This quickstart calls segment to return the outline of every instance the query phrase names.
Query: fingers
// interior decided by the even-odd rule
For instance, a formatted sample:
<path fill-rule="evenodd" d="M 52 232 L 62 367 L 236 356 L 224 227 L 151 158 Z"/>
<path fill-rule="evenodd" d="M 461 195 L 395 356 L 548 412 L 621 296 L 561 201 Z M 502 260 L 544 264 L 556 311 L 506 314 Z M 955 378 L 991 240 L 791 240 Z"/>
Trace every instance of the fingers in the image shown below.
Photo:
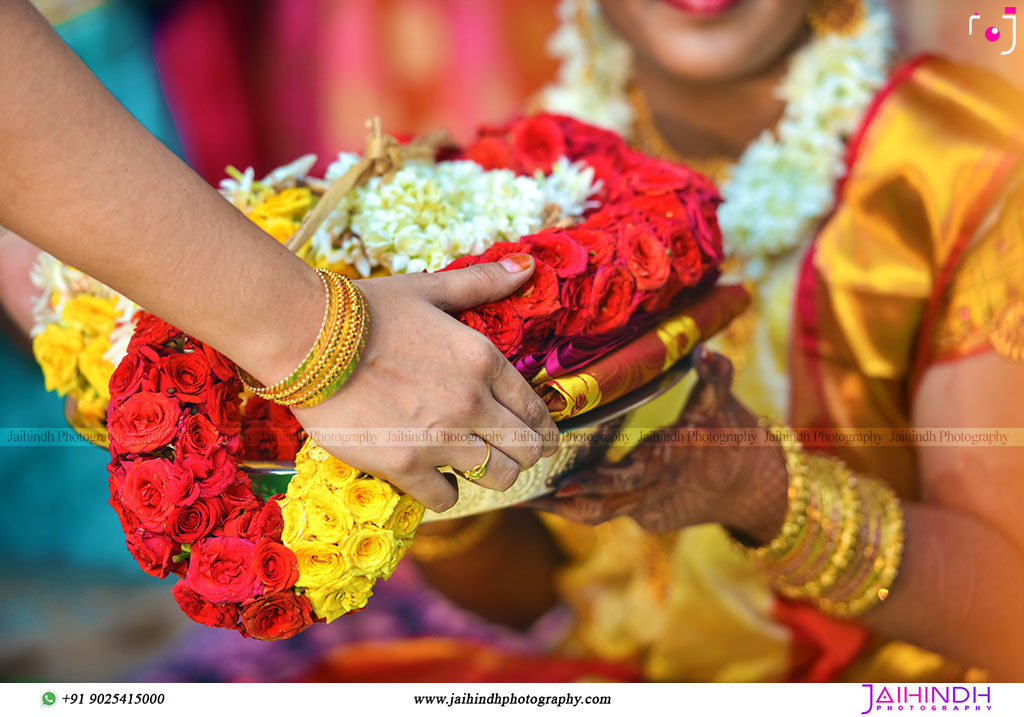
<path fill-rule="evenodd" d="M 565 498 L 575 496 L 590 497 L 604 497 L 631 493 L 647 487 L 655 481 L 655 476 L 646 463 L 634 461 L 628 463 L 605 466 L 575 472 L 561 483 L 555 495 L 556 498 Z"/>
<path fill-rule="evenodd" d="M 725 357 L 710 350 L 703 346 L 698 346 L 695 352 L 694 363 L 699 379 L 683 412 L 681 419 L 686 422 L 699 422 L 721 411 L 730 400 L 733 371 L 732 363 Z"/>
<path fill-rule="evenodd" d="M 533 258 L 525 254 L 516 254 L 503 258 L 500 262 L 481 264 L 457 270 L 421 275 L 421 282 L 425 298 L 439 308 L 449 313 L 454 313 L 499 300 L 513 293 L 529 279 L 533 272 L 534 264 Z"/>
<path fill-rule="evenodd" d="M 547 456 L 553 455 L 557 449 L 560 437 L 558 429 L 543 401 L 512 365 L 502 357 L 499 372 L 492 384 L 492 393 L 495 399 L 520 421 L 536 433 L 541 443 L 542 455 Z M 525 468 L 536 462 L 524 463 L 519 455 L 510 453 Z"/>
<path fill-rule="evenodd" d="M 600 497 L 590 497 L 579 495 L 566 498 L 548 497 L 535 499 L 529 503 L 531 507 L 558 515 L 569 521 L 589 525 L 596 525 L 630 513 L 643 499 L 643 491 L 634 491 L 616 496 Z"/>
<path fill-rule="evenodd" d="M 520 472 L 520 464 L 498 447 L 492 445 L 491 453 L 483 476 L 474 482 L 478 485 L 492 490 L 505 491 L 514 484 Z M 487 456 L 485 440 L 477 438 L 475 442 L 468 446 L 445 446 L 443 449 L 447 463 L 463 474 L 483 463 Z"/>

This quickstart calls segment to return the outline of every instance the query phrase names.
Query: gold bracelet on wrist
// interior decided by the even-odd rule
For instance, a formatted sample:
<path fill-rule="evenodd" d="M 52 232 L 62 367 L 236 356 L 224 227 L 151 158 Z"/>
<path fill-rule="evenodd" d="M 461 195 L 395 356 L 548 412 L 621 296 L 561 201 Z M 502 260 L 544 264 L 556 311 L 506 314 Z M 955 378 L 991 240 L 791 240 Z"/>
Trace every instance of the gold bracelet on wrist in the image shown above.
<path fill-rule="evenodd" d="M 289 407 L 311 407 L 319 404 L 339 390 L 352 374 L 364 347 L 369 323 L 368 307 L 361 291 L 351 280 L 339 274 L 323 269 L 316 269 L 326 289 L 327 300 L 320 331 L 313 346 L 295 371 L 284 379 L 270 386 L 264 386 L 239 367 L 238 372 L 245 386 L 255 394 L 267 400 Z"/>
<path fill-rule="evenodd" d="M 763 548 L 744 548 L 761 567 L 773 575 L 776 589 L 787 598 L 813 601 L 817 608 L 829 615 L 845 618 L 856 617 L 886 599 L 898 572 L 904 541 L 902 509 L 894 492 L 879 480 L 857 476 L 841 461 L 827 456 L 807 453 L 797 442 L 781 442 L 790 476 L 789 501 L 783 525 L 777 537 Z"/>

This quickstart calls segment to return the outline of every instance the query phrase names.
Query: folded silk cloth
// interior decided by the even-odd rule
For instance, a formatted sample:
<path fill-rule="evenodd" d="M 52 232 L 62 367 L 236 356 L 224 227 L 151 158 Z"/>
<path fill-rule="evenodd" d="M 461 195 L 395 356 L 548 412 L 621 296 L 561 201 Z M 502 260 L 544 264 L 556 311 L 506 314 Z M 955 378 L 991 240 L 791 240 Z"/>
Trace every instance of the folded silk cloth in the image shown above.
<path fill-rule="evenodd" d="M 547 405 L 553 419 L 559 421 L 579 415 L 623 396 L 655 379 L 691 352 L 697 343 L 709 338 L 723 328 L 746 308 L 750 300 L 746 290 L 740 285 L 713 286 L 705 296 L 679 313 L 669 316 L 652 328 L 610 353 L 576 370 L 554 378 L 547 378 L 537 383 L 536 390 Z"/>

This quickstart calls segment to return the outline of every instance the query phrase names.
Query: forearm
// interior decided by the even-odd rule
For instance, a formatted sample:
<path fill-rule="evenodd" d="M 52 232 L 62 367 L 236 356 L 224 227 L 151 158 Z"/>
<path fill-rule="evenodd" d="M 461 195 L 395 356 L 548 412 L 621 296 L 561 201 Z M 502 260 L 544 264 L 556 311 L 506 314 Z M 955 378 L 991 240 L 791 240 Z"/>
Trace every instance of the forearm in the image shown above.
<path fill-rule="evenodd" d="M 154 313 L 241 362 L 261 380 L 274 381 L 287 374 L 313 342 L 323 310 L 323 291 L 317 276 L 298 259 L 258 229 L 149 134 L 109 94 L 28 4 L 19 0 L 0 0 L 0 183 L 0 225 L 7 226 L 64 261 L 100 279 Z"/>
<path fill-rule="evenodd" d="M 864 623 L 886 636 L 919 645 L 969 665 L 982 666 L 994 670 L 1001 679 L 1020 679 L 1024 673 L 1024 612 L 1021 608 L 1021 597 L 1024 593 L 1024 556 L 1013 543 L 987 524 L 949 508 L 904 502 L 906 542 L 898 576 L 888 599 L 863 617 Z"/>

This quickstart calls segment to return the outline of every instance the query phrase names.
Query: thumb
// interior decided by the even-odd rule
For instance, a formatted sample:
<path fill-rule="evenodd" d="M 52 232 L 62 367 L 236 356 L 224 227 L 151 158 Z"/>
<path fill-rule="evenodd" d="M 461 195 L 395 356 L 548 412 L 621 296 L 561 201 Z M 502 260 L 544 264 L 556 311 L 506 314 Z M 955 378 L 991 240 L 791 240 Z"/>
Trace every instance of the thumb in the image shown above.
<path fill-rule="evenodd" d="M 688 422 L 699 423 L 718 413 L 730 401 L 733 373 L 732 363 L 726 358 L 700 345 L 694 351 L 694 365 L 699 379 L 683 412 L 681 419 Z"/>
<path fill-rule="evenodd" d="M 461 269 L 425 275 L 426 281 L 426 298 L 437 307 L 449 313 L 458 312 L 502 299 L 516 291 L 532 276 L 535 266 L 533 258 L 527 254 L 514 254 L 503 258 L 499 262 L 480 264 Z"/>

